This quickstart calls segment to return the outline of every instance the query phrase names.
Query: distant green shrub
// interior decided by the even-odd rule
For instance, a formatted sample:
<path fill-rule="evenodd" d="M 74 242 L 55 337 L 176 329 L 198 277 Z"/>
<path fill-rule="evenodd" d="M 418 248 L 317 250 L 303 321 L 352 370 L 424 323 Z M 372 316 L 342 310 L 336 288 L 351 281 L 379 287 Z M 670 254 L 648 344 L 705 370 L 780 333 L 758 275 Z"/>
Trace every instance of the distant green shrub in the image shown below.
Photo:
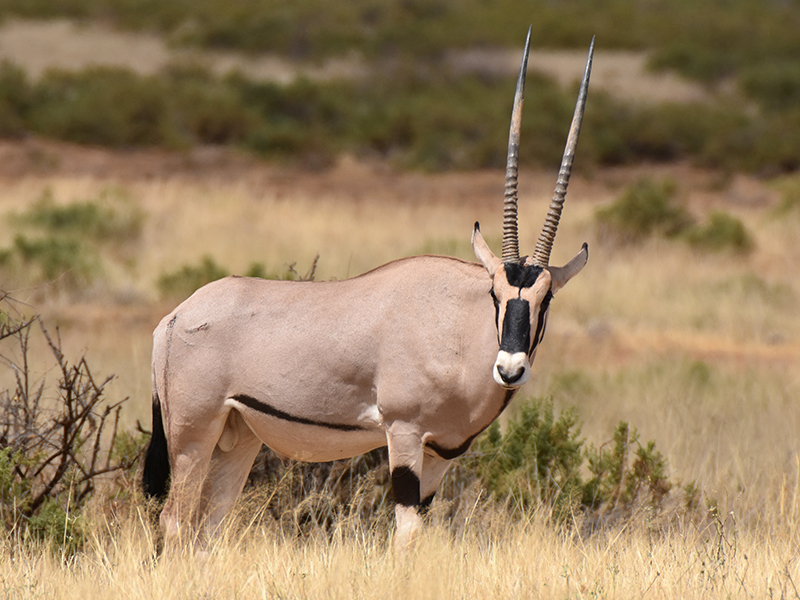
<path fill-rule="evenodd" d="M 202 286 L 231 274 L 227 269 L 220 266 L 211 256 L 205 255 L 197 265 L 184 265 L 174 272 L 163 273 L 158 279 L 157 287 L 162 297 L 169 298 L 182 298 L 187 297 Z M 310 281 L 314 279 L 319 256 L 318 254 L 312 262 L 308 271 L 302 275 L 295 269 L 296 263 L 287 264 L 283 273 L 270 272 L 262 262 L 252 262 L 242 276 L 276 280 L 293 280 Z"/>
<path fill-rule="evenodd" d="M 162 297 L 175 298 L 185 298 L 201 287 L 206 284 L 230 275 L 228 271 L 217 263 L 210 255 L 205 255 L 197 265 L 186 264 L 175 271 L 162 274 L 157 281 L 157 287 Z"/>
<path fill-rule="evenodd" d="M 34 88 L 34 100 L 28 120 L 31 129 L 40 134 L 85 144 L 98 144 L 107 146 L 148 145 L 176 146 L 181 139 L 169 120 L 169 94 L 160 78 L 140 76 L 129 70 L 113 67 L 90 67 L 78 72 L 49 71 Z"/>
<path fill-rule="evenodd" d="M 800 105 L 800 65 L 795 61 L 786 60 L 775 62 L 769 62 L 745 69 L 739 75 L 738 82 L 741 89 L 748 97 L 756 101 L 763 107 L 770 110 L 779 110 Z"/>
<path fill-rule="evenodd" d="M 754 240 L 741 221 L 733 216 L 721 211 L 716 211 L 710 214 L 708 222 L 701 225 L 696 225 L 687 229 L 684 234 L 689 243 L 696 247 L 714 251 L 720 251 L 729 250 L 737 252 L 747 252 L 753 249 Z"/>
<path fill-rule="evenodd" d="M 21 137 L 26 132 L 26 119 L 32 103 L 31 86 L 23 69 L 16 65 L 4 60 L 0 65 L 0 137 L 7 138 Z"/>
<path fill-rule="evenodd" d="M 368 79 L 315 82 L 301 79 L 286 85 L 253 81 L 236 74 L 220 77 L 194 65 L 173 65 L 157 75 L 139 75 L 123 68 L 93 67 L 76 72 L 50 71 L 33 85 L 12 65 L 0 71 L 0 135 L 15 136 L 30 132 L 75 142 L 119 146 L 157 146 L 178 149 L 196 144 L 238 145 L 263 156 L 300 159 L 311 165 L 328 165 L 340 151 L 386 157 L 402 167 L 432 170 L 500 167 L 504 164 L 509 100 L 513 87 L 512 78 L 458 73 L 440 62 L 420 63 L 400 59 Z M 692 157 L 706 165 L 734 169 L 790 169 L 800 163 L 800 142 L 785 133 L 788 108 L 773 115 L 750 115 L 742 107 L 701 104 L 628 105 L 596 90 L 589 102 L 581 147 L 581 160 L 605 164 Z M 520 155 L 523 164 L 558 164 L 574 102 L 574 91 L 562 91 L 554 80 L 529 73 L 526 116 L 523 120 Z"/>
<path fill-rule="evenodd" d="M 79 200 L 65 204 L 57 202 L 49 188 L 29 209 L 9 216 L 10 224 L 22 232 L 17 234 L 11 247 L 0 250 L 0 272 L 7 285 L 38 286 L 47 283 L 47 289 L 59 292 L 81 293 L 104 275 L 106 262 L 116 259 L 129 266 L 132 260 L 133 247 L 141 234 L 146 214 L 120 188 L 106 188 L 94 199 Z"/>
<path fill-rule="evenodd" d="M 735 73 L 738 65 L 737 57 L 727 49 L 710 47 L 695 40 L 683 40 L 679 39 L 661 46 L 650 59 L 649 66 L 654 70 L 672 69 L 688 78 L 710 83 L 716 82 Z"/>
<path fill-rule="evenodd" d="M 244 276 L 264 279 L 277 280 L 288 280 L 288 281 L 313 279 L 313 271 L 311 271 L 305 276 L 299 275 L 295 269 L 295 263 L 288 265 L 283 273 L 277 273 L 268 271 L 264 263 L 257 262 L 253 262 L 243 274 Z"/>
<path fill-rule="evenodd" d="M 12 221 L 20 226 L 27 226 L 41 230 L 51 235 L 58 235 L 104 242 L 120 243 L 136 239 L 140 236 L 145 218 L 144 212 L 123 192 L 115 188 L 104 188 L 97 199 L 75 201 L 68 204 L 56 204 L 52 191 L 48 188 L 37 201 L 27 210 L 12 217 Z"/>
<path fill-rule="evenodd" d="M 655 234 L 674 237 L 686 230 L 693 222 L 691 215 L 684 209 L 674 204 L 677 186 L 673 180 L 654 181 L 650 179 L 642 179 L 629 187 L 611 206 L 598 210 L 596 217 L 602 235 L 624 242 L 640 240 Z"/>
<path fill-rule="evenodd" d="M 56 237 L 46 237 L 33 239 L 23 235 L 16 235 L 10 254 L 5 263 L 9 264 L 15 258 L 20 263 L 16 270 L 24 270 L 26 280 L 30 283 L 56 282 L 58 286 L 71 290 L 80 288 L 92 282 L 97 275 L 101 273 L 101 265 L 98 256 L 75 239 L 64 239 Z"/>
<path fill-rule="evenodd" d="M 711 213 L 707 222 L 698 224 L 689 212 L 674 203 L 677 186 L 671 178 L 658 182 L 648 179 L 643 179 L 630 186 L 613 204 L 597 211 L 596 218 L 599 234 L 602 238 L 621 243 L 637 242 L 654 235 L 685 240 L 698 249 L 717 251 L 731 250 L 738 252 L 749 252 L 754 246 L 753 238 L 741 221 L 725 212 L 717 211 Z"/>

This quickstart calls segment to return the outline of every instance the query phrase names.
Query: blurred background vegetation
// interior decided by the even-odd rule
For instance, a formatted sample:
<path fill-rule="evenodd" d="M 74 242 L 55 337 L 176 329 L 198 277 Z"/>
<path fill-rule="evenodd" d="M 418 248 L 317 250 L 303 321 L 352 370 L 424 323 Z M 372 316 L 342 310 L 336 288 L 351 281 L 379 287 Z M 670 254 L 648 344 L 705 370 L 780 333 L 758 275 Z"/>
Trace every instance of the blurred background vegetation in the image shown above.
<path fill-rule="evenodd" d="M 313 82 L 301 79 L 287 85 L 252 80 L 240 74 L 217 75 L 197 66 L 173 65 L 154 75 L 141 75 L 123 68 L 93 67 L 77 72 L 48 71 L 36 82 L 11 63 L 0 70 L 0 136 L 13 137 L 30 133 L 88 144 L 182 148 L 196 144 L 232 144 L 266 156 L 296 157 L 323 165 L 340 152 L 391 158 L 398 166 L 430 170 L 465 169 L 502 166 L 511 77 L 487 72 L 469 73 L 454 68 L 447 54 L 455 50 L 521 48 L 526 23 L 532 22 L 534 47 L 586 49 L 593 34 L 601 51 L 619 49 L 645 52 L 650 70 L 675 72 L 703 86 L 710 100 L 679 103 L 634 104 L 593 89 L 581 150 L 583 164 L 607 165 L 689 158 L 702 166 L 774 174 L 800 167 L 800 138 L 792 133 L 800 122 L 800 4 L 795 0 L 717 0 L 700 3 L 687 0 L 567 0 L 556 3 L 546 0 L 487 2 L 483 0 L 358 0 L 342 4 L 318 0 L 282 1 L 31 0 L 24 2 L 0 1 L 0 18 L 68 18 L 161 35 L 174 48 L 222 49 L 252 54 L 267 52 L 287 58 L 311 61 L 356 55 L 369 66 L 367 77 Z M 575 93 L 542 76 L 528 86 L 528 117 L 523 125 L 521 160 L 528 165 L 554 164 L 560 151 L 552 127 L 564 128 Z"/>

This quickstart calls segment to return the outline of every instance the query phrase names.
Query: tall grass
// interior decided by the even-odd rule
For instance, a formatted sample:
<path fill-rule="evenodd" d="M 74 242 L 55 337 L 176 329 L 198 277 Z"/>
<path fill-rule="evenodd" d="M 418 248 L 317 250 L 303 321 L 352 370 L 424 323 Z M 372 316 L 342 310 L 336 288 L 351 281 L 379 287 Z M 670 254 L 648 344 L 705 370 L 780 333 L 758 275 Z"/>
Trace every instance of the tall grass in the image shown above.
<path fill-rule="evenodd" d="M 114 596 L 125 598 L 253 598 L 276 597 L 307 598 L 494 598 L 527 597 L 628 598 L 633 597 L 674 598 L 793 597 L 800 574 L 795 555 L 798 540 L 796 524 L 778 529 L 767 526 L 752 529 L 742 528 L 733 517 L 719 514 L 703 525 L 677 522 L 656 534 L 643 518 L 619 528 L 609 528 L 586 537 L 552 527 L 546 514 L 535 513 L 525 522 L 508 522 L 501 513 L 482 510 L 479 505 L 464 528 L 456 533 L 435 518 L 405 556 L 388 550 L 384 534 L 343 527 L 330 536 L 312 535 L 300 540 L 262 529 L 228 530 L 209 557 L 202 560 L 185 551 L 172 551 L 153 561 L 153 543 L 136 512 L 117 526 L 101 525 L 92 551 L 65 564 L 51 554 L 30 548 L 0 554 L 4 591 L 11 597 L 32 598 L 45 596 L 56 599 Z"/>

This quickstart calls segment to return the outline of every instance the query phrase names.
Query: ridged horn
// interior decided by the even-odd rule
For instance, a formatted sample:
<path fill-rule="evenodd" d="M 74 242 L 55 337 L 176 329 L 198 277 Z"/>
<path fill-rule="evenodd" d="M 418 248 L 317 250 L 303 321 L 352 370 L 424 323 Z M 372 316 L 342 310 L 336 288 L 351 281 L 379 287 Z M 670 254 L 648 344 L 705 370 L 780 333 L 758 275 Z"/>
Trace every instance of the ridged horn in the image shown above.
<path fill-rule="evenodd" d="M 509 135 L 504 195 L 502 258 L 502 262 L 519 262 L 518 224 L 518 195 L 517 191 L 518 181 L 519 147 L 525 81 L 527 69 L 531 31 L 532 27 L 529 27 L 515 91 Z"/>
<path fill-rule="evenodd" d="M 561 215 L 572 168 L 575 150 L 577 144 L 584 112 L 587 93 L 593 58 L 594 46 L 594 36 L 591 43 L 576 105 L 564 152 L 554 193 L 545 222 L 534 251 L 533 264 L 545 268 L 549 266 L 549 260 L 552 247 Z"/>

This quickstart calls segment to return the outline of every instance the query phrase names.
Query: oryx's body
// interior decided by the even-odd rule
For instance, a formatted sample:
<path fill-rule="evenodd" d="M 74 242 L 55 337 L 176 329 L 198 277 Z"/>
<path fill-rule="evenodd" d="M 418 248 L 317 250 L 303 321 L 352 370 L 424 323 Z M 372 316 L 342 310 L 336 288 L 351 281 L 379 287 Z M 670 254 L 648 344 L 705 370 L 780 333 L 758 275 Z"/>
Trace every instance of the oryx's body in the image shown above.
<path fill-rule="evenodd" d="M 492 422 L 501 410 L 506 392 L 488 376 L 498 352 L 490 276 L 482 266 L 444 257 L 419 257 L 393 262 L 354 279 L 332 282 L 279 282 L 231 276 L 202 288 L 163 320 L 154 334 L 154 373 L 157 393 L 166 405 L 165 426 L 169 435 L 173 420 L 201 422 L 219 439 L 230 410 L 235 409 L 262 440 L 279 453 L 300 460 L 319 462 L 354 456 L 386 444 L 386 436 L 393 423 L 424 422 L 418 433 L 423 442 L 454 450 Z M 193 401 L 173 404 L 173 395 L 189 392 Z"/>
<path fill-rule="evenodd" d="M 508 162 L 513 168 L 513 199 L 507 198 L 507 213 L 513 200 L 514 234 L 504 234 L 503 260 L 494 256 L 475 225 L 472 244 L 481 265 L 447 257 L 423 256 L 394 261 L 354 279 L 332 282 L 281 282 L 231 276 L 201 288 L 161 321 L 154 334 L 153 367 L 154 397 L 154 433 L 145 464 L 145 489 L 153 495 L 163 495 L 171 466 L 172 487 L 161 521 L 167 533 L 176 533 L 185 520 L 213 530 L 237 499 L 262 442 L 283 455 L 306 461 L 326 461 L 353 456 L 387 444 L 398 518 L 398 543 L 405 543 L 418 523 L 417 508 L 430 501 L 450 461 L 467 450 L 472 440 L 502 412 L 519 386 L 527 380 L 536 349 L 543 336 L 551 296 L 582 268 L 587 258 L 586 246 L 565 268 L 549 267 L 549 248 L 530 259 L 520 259 L 516 249 L 506 250 L 507 242 L 516 244 L 516 165 L 513 123 Z M 564 162 L 570 164 L 580 119 L 575 117 Z M 524 72 L 523 62 L 514 113 L 518 116 Z M 563 192 L 557 192 L 562 203 L 569 171 L 562 166 Z M 588 65 L 581 92 L 583 100 L 588 79 Z"/>

